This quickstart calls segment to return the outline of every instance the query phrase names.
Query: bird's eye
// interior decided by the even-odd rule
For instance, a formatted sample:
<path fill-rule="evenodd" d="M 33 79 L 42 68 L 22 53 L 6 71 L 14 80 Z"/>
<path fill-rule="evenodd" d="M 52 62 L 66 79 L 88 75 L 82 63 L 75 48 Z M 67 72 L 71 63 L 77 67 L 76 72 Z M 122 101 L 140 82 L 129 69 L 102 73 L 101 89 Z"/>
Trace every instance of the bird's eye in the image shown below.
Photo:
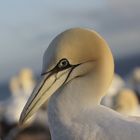
<path fill-rule="evenodd" d="M 67 59 L 63 59 L 59 61 L 61 62 L 58 63 L 58 67 L 62 69 L 62 68 L 66 68 L 69 64 L 68 60 Z"/>

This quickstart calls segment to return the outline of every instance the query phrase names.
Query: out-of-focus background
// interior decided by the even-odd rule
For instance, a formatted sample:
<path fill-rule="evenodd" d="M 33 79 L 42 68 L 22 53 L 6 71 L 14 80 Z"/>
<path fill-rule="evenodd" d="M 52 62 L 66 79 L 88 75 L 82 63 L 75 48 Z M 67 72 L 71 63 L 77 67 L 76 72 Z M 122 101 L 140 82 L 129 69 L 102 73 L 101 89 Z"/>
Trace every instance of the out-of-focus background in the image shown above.
<path fill-rule="evenodd" d="M 43 54 L 51 40 L 58 34 L 66 29 L 74 27 L 83 27 L 93 29 L 102 35 L 108 43 L 113 53 L 115 61 L 115 76 L 112 84 L 108 92 L 108 96 L 103 99 L 102 104 L 112 108 L 121 113 L 127 115 L 133 115 L 135 114 L 140 115 L 138 112 L 140 95 L 140 0 L 119 0 L 115 1 L 109 0 L 88 0 L 84 1 L 78 0 L 73 0 L 69 1 L 63 0 L 59 1 L 49 0 L 26 0 L 22 1 L 16 0 L 8 1 L 4 1 L 0 1 L 0 122 L 1 120 L 0 133 L 1 137 L 5 137 L 17 123 L 19 115 L 35 84 L 41 72 Z"/>

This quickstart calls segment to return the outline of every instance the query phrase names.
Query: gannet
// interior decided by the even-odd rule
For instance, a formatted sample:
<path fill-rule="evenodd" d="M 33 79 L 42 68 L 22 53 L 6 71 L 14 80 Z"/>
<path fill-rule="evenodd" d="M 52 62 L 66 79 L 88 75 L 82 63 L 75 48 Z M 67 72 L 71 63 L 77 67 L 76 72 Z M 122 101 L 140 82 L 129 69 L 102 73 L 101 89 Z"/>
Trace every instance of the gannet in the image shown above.
<path fill-rule="evenodd" d="M 9 84 L 9 88 L 12 95 L 12 96 L 16 97 L 19 93 L 20 94 L 21 91 L 20 84 L 18 76 L 13 76 L 10 80 Z"/>
<path fill-rule="evenodd" d="M 21 112 L 21 109 L 23 109 L 23 105 L 24 105 L 26 104 L 22 104 L 22 102 L 23 98 L 21 94 L 21 90 L 18 76 L 14 76 L 10 79 L 9 86 L 10 91 L 11 95 L 10 97 L 6 102 L 6 107 L 5 116 L 6 120 L 10 123 L 17 123 Z"/>
<path fill-rule="evenodd" d="M 10 124 L 11 123 L 15 122 L 15 119 L 17 123 L 21 112 L 21 107 L 19 110 L 20 112 L 17 117 L 17 106 L 16 107 L 13 113 L 13 109 L 15 106 L 14 107 L 15 103 L 15 99 L 18 95 L 20 93 L 20 89 L 18 77 L 16 76 L 15 76 L 11 78 L 9 83 L 9 87 L 11 94 L 11 96 L 5 100 L 0 102 L 0 115 L 1 117 L 6 119 L 6 122 L 7 120 Z M 19 101 L 18 104 L 19 104 L 18 106 L 20 106 Z M 23 105 L 22 108 L 23 110 Z"/>
<path fill-rule="evenodd" d="M 125 82 L 122 77 L 118 74 L 115 73 L 111 84 L 108 90 L 107 94 L 112 95 L 116 95 L 117 92 L 125 86 Z"/>
<path fill-rule="evenodd" d="M 136 67 L 133 71 L 130 77 L 129 82 L 132 87 L 135 91 L 139 99 L 139 104 L 140 102 L 140 67 Z"/>
<path fill-rule="evenodd" d="M 5 118 L 11 123 L 15 122 L 17 123 L 20 116 L 22 110 L 34 87 L 35 83 L 34 77 L 32 72 L 29 68 L 25 68 L 21 70 L 17 75 L 12 77 L 10 81 L 9 86 L 11 94 L 11 97 L 7 100 L 5 106 L 6 104 Z"/>
<path fill-rule="evenodd" d="M 133 78 L 135 82 L 140 82 L 140 67 L 138 67 L 134 69 L 133 74 Z"/>
<path fill-rule="evenodd" d="M 136 116 L 140 115 L 139 106 L 138 97 L 137 99 L 136 93 L 132 90 L 128 88 L 124 88 L 122 89 L 121 89 L 119 93 L 116 95 L 115 99 L 115 103 L 114 108 L 116 111 L 121 113 L 125 115 L 131 115 Z"/>
<path fill-rule="evenodd" d="M 113 79 L 109 88 L 107 92 L 106 97 L 105 95 L 101 101 L 101 104 L 111 108 L 114 108 L 115 100 L 115 96 L 117 96 L 117 95 L 122 88 L 124 88 L 125 84 L 125 82 L 121 77 L 121 76 L 115 73 L 113 77 Z"/>
<path fill-rule="evenodd" d="M 51 134 L 52 140 L 133 140 L 140 140 L 140 123 L 138 122 L 123 116 L 116 112 L 104 106 L 100 105 L 101 98 L 105 95 L 110 84 L 113 76 L 114 70 L 114 66 L 113 57 L 111 52 L 106 42 L 99 34 L 94 31 L 87 29 L 77 28 L 73 28 L 63 32 L 56 37 L 50 44 L 47 50 L 44 55 L 43 62 L 43 67 L 42 76 L 40 81 L 37 85 L 26 104 L 22 112 L 20 119 L 20 125 L 25 124 L 28 119 L 39 109 L 46 100 L 48 100 L 48 117 L 49 127 Z"/>
<path fill-rule="evenodd" d="M 31 69 L 27 68 L 25 68 L 21 70 L 19 74 L 19 78 L 20 84 L 22 91 L 24 94 L 24 95 L 29 96 L 31 92 L 32 92 L 35 85 L 35 82 L 34 75 Z"/>

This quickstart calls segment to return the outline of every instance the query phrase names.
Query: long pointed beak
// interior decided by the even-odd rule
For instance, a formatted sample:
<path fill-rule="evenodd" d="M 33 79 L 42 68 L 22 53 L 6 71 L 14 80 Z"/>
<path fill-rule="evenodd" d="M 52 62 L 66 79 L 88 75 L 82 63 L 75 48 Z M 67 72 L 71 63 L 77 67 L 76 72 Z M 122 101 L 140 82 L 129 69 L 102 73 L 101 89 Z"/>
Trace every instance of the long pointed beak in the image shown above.
<path fill-rule="evenodd" d="M 47 100 L 50 96 L 66 82 L 69 76 L 72 71 L 72 68 L 69 68 L 67 69 L 57 73 L 51 73 L 51 72 L 46 75 L 43 76 L 41 80 L 37 85 L 33 92 L 29 98 L 21 114 L 19 122 L 21 125 L 25 123 Z"/>

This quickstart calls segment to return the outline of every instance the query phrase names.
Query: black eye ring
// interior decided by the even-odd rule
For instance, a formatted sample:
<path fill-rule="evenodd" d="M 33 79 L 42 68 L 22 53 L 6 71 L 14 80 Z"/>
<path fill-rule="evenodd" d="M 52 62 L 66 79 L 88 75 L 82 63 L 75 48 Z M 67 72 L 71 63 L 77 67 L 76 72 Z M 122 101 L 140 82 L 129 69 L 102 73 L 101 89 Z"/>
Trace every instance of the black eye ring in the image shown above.
<path fill-rule="evenodd" d="M 67 59 L 63 59 L 59 61 L 58 66 L 60 69 L 67 68 L 65 67 L 69 66 L 69 61 Z"/>
<path fill-rule="evenodd" d="M 64 58 L 60 60 L 54 68 L 47 72 L 45 72 L 41 74 L 42 76 L 46 74 L 51 72 L 56 73 L 60 71 L 68 68 L 74 66 L 73 64 L 72 66 L 66 58 Z"/>

